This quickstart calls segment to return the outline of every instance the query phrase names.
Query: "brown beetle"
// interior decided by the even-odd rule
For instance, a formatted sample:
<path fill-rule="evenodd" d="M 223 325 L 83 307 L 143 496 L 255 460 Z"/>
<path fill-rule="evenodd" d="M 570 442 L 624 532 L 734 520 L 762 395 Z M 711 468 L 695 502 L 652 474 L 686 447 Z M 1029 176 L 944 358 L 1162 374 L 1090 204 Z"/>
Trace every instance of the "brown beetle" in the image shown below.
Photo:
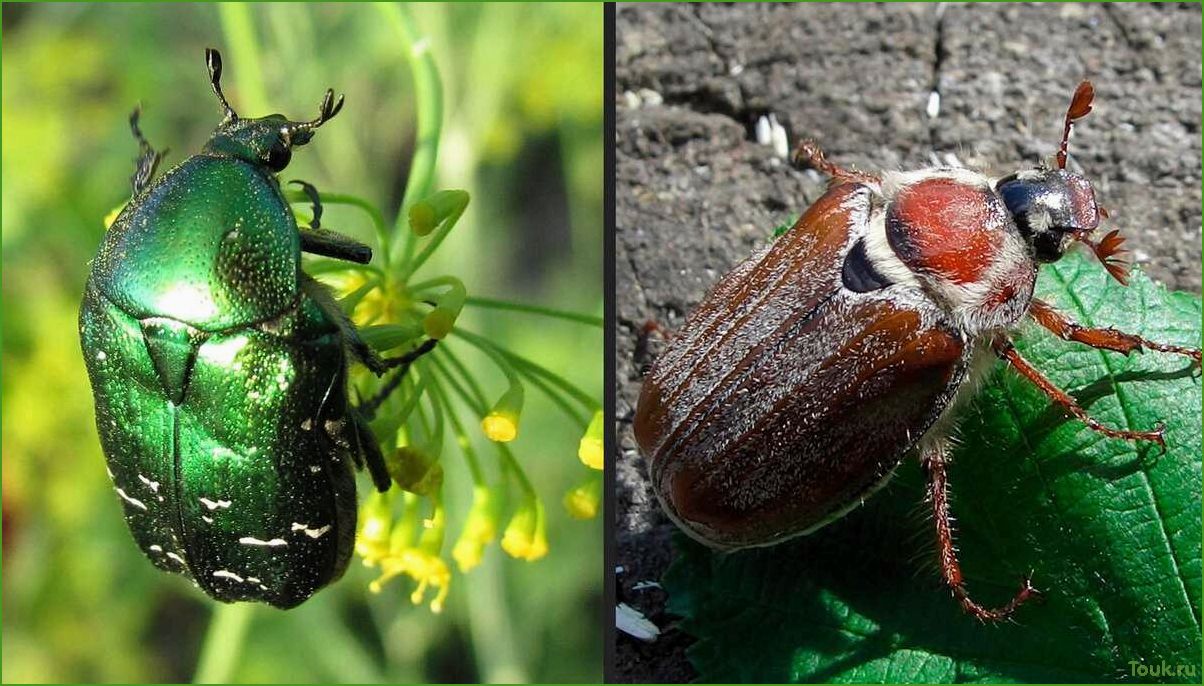
<path fill-rule="evenodd" d="M 927 471 L 943 578 L 965 610 L 983 621 L 1004 619 L 1036 592 L 1027 578 L 1011 602 L 993 610 L 974 602 L 966 591 L 955 552 L 947 496 L 948 443 L 955 411 L 998 357 L 1004 359 L 1071 415 L 1108 437 L 1163 443 L 1163 426 L 1137 432 L 1104 427 L 1031 365 L 1012 346 L 1010 334 L 1027 316 L 1066 340 L 1124 353 L 1148 349 L 1189 356 L 1199 365 L 1200 350 L 1156 343 L 1111 329 L 1086 329 L 1032 295 L 1039 263 L 1059 260 L 1073 241 L 1088 244 L 1115 278 L 1124 284 L 1128 267 L 1116 257 L 1123 240 L 1115 230 L 1096 243 L 1090 236 L 1104 216 L 1088 179 L 1065 169 L 1070 127 L 1091 110 L 1094 90 L 1086 80 L 1074 91 L 1054 165 L 995 179 L 958 167 L 872 175 L 833 166 L 809 140 L 800 145 L 795 157 L 832 176 L 832 186 L 785 235 L 726 274 L 687 319 L 645 378 L 634 421 L 636 440 L 649 462 L 653 487 L 667 513 L 687 534 L 720 550 L 769 545 L 819 529 L 854 508 L 885 483 L 906 455 L 916 452 Z"/>

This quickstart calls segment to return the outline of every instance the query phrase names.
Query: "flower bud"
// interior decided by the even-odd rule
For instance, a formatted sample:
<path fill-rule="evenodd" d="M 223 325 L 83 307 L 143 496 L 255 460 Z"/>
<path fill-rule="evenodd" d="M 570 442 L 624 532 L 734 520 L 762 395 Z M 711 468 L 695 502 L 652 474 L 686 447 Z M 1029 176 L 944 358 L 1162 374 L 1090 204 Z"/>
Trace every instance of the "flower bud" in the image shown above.
<path fill-rule="evenodd" d="M 578 456 L 582 463 L 593 470 L 602 470 L 604 463 L 604 419 L 602 411 L 598 410 L 594 414 L 588 427 L 579 444 Z"/>
<path fill-rule="evenodd" d="M 442 190 L 412 204 L 408 213 L 411 230 L 418 236 L 425 236 L 429 234 L 446 221 L 457 218 L 463 212 L 469 201 L 469 194 L 462 190 Z"/>
<path fill-rule="evenodd" d="M 517 437 L 518 427 L 524 399 L 524 389 L 521 383 L 514 379 L 508 389 L 494 405 L 490 412 L 482 421 L 482 430 L 489 439 L 496 442 L 511 442 Z"/>

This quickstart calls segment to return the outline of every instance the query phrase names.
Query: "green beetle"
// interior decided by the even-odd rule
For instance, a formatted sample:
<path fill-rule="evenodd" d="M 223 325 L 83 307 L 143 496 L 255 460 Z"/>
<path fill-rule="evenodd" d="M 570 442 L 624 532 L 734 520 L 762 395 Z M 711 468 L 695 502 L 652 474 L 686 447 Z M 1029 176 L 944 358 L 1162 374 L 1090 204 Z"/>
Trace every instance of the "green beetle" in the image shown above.
<path fill-rule="evenodd" d="M 302 183 L 314 204 L 314 220 L 309 228 L 299 228 L 275 176 L 290 162 L 292 148 L 309 142 L 317 128 L 337 114 L 343 103 L 327 90 L 317 119 L 297 123 L 277 114 L 251 120 L 238 117 L 221 92 L 221 54 L 206 50 L 210 83 L 226 115 L 203 150 L 151 183 L 162 154 L 152 149 L 139 130 L 137 109 L 129 121 L 142 153 L 132 180 L 133 197 L 111 226 L 92 265 L 80 312 L 81 343 L 94 394 L 98 430 L 112 479 L 134 538 L 155 566 L 188 576 L 211 597 L 226 602 L 254 600 L 289 609 L 343 574 L 352 552 L 356 525 L 354 465 L 366 465 L 377 488 L 386 491 L 391 482 L 379 447 L 366 424 L 375 400 L 360 411 L 348 401 L 348 366 L 358 359 L 379 375 L 394 367 L 401 375 L 412 361 L 435 345 L 431 339 L 402 356 L 384 361 L 362 340 L 329 293 L 300 268 L 302 251 L 363 263 L 372 259 L 369 247 L 318 227 L 321 211 L 316 190 Z"/>

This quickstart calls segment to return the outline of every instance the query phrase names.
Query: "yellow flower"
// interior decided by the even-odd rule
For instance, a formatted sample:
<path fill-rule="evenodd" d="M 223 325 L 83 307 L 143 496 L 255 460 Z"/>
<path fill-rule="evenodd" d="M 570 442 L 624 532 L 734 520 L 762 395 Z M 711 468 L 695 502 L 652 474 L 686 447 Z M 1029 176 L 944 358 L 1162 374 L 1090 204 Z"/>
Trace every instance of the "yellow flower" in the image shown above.
<path fill-rule="evenodd" d="M 410 597 L 411 602 L 416 605 L 423 603 L 428 587 L 435 589 L 435 594 L 430 603 L 430 610 L 435 613 L 441 612 L 449 590 L 451 575 L 447 564 L 437 555 L 431 554 L 419 548 L 407 548 L 389 556 L 381 562 L 381 576 L 370 583 L 369 588 L 372 593 L 380 593 L 384 583 L 393 578 L 403 574 L 411 577 L 418 584 Z"/>
<path fill-rule="evenodd" d="M 389 554 L 391 534 L 393 525 L 392 502 L 392 492 L 381 493 L 373 491 L 366 500 L 359 517 L 359 528 L 356 538 L 356 552 L 363 558 L 366 565 L 374 565 Z"/>
<path fill-rule="evenodd" d="M 521 383 L 513 379 L 508 389 L 499 399 L 486 417 L 481 421 L 482 430 L 489 439 L 496 442 L 511 442 L 517 437 L 518 426 L 524 399 L 524 389 Z"/>
<path fill-rule="evenodd" d="M 594 414 L 588 427 L 579 444 L 578 456 L 582 463 L 591 469 L 602 470 L 604 465 L 604 420 L 602 411 L 598 410 Z"/>
<path fill-rule="evenodd" d="M 372 593 L 379 593 L 386 582 L 395 577 L 405 575 L 410 577 L 418 584 L 409 599 L 415 604 L 420 604 L 424 599 L 428 588 L 435 588 L 435 594 L 430 603 L 431 610 L 436 613 L 441 612 L 448 593 L 451 575 L 448 566 L 439 554 L 444 538 L 444 510 L 437 493 L 432 498 L 434 509 L 430 518 L 422 521 L 422 533 L 415 546 L 413 533 L 416 527 L 411 515 L 417 510 L 418 496 L 405 493 L 406 513 L 398 523 L 390 539 L 389 551 L 382 557 L 372 560 L 365 557 L 365 564 L 379 564 L 382 574 L 368 586 Z"/>
<path fill-rule="evenodd" d="M 589 479 L 584 483 L 566 493 L 563 502 L 566 509 L 571 516 L 578 519 L 590 519 L 598 515 L 601 499 L 602 482 L 601 475 L 597 473 L 591 473 Z"/>
<path fill-rule="evenodd" d="M 468 572 L 482 561 L 485 546 L 492 542 L 497 536 L 497 517 L 494 498 L 490 489 L 484 486 L 475 486 L 473 503 L 462 531 L 453 548 L 452 555 L 462 573 Z"/>
<path fill-rule="evenodd" d="M 511 519 L 503 535 L 501 546 L 505 552 L 515 558 L 533 561 L 544 557 L 548 551 L 548 545 L 546 535 L 544 507 L 537 497 L 532 496 L 527 499 Z"/>
<path fill-rule="evenodd" d="M 452 330 L 465 302 L 467 295 L 466 289 L 460 280 L 453 277 L 441 277 L 440 281 L 446 282 L 447 290 L 435 299 L 436 307 L 423 318 L 423 330 L 429 337 L 440 340 L 446 337 Z"/>

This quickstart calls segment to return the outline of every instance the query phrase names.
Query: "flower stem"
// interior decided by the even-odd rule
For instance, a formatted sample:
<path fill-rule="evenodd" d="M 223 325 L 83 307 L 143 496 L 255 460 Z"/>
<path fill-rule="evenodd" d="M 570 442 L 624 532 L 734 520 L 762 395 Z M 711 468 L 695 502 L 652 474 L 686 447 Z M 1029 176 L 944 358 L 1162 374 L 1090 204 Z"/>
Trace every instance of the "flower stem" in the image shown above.
<path fill-rule="evenodd" d="M 408 227 L 408 208 L 410 204 L 430 194 L 434 184 L 435 169 L 443 114 L 442 89 L 437 67 L 430 51 L 429 37 L 421 35 L 408 6 L 394 3 L 381 3 L 378 7 L 399 38 L 410 66 L 417 112 L 415 147 L 408 178 L 394 227 L 393 244 L 388 249 L 390 253 L 399 248 L 403 251 L 400 263 L 404 273 L 412 273 L 408 269 L 415 247 L 415 237 Z"/>
<path fill-rule="evenodd" d="M 230 62 L 239 64 L 238 80 L 239 84 L 240 109 L 244 114 L 250 112 L 259 116 L 270 111 L 264 81 L 260 68 L 259 44 L 255 34 L 249 3 L 219 3 L 219 13 L 222 26 L 232 53 Z"/>
<path fill-rule="evenodd" d="M 580 313 L 555 309 L 546 307 L 483 297 L 471 296 L 466 299 L 465 304 L 485 308 L 523 312 L 572 321 L 603 329 L 604 323 L 602 318 Z"/>
<path fill-rule="evenodd" d="M 600 408 L 600 403 L 592 397 L 559 375 L 496 344 L 485 337 L 457 327 L 453 333 L 480 349 L 494 359 L 503 358 L 511 367 L 526 372 L 526 376 L 537 375 L 548 381 L 582 404 L 591 413 Z"/>
<path fill-rule="evenodd" d="M 473 446 L 464 428 L 452 406 L 449 398 L 438 377 L 450 378 L 450 373 L 437 358 L 432 358 L 430 364 L 438 371 L 438 375 L 430 374 L 430 381 L 432 390 L 452 426 L 453 434 L 457 444 L 460 448 L 472 478 L 474 485 L 481 486 L 485 485 L 485 479 Z"/>
<path fill-rule="evenodd" d="M 234 669 L 239 659 L 254 606 L 248 602 L 216 605 L 209 624 L 194 677 L 194 683 L 231 683 Z"/>

